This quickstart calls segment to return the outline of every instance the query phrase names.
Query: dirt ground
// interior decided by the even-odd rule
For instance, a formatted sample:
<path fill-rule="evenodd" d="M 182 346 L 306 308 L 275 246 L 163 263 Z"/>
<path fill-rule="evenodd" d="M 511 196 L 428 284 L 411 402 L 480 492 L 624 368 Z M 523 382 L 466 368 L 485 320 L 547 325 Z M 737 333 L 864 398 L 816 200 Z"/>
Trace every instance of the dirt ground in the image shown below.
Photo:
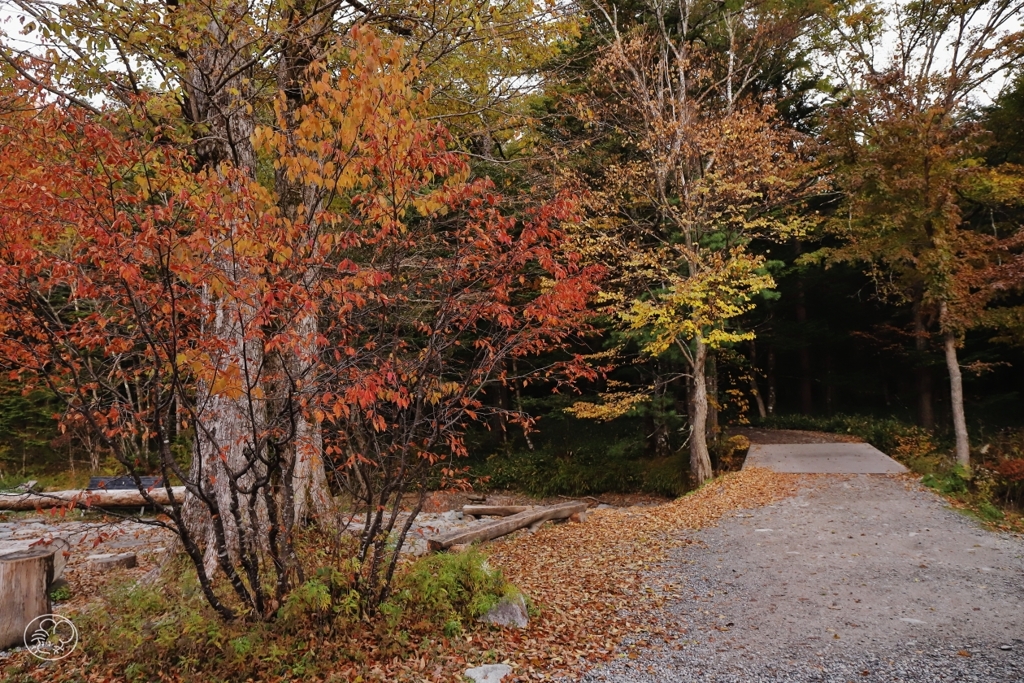
<path fill-rule="evenodd" d="M 948 508 L 942 499 L 904 475 L 819 476 L 817 485 L 775 505 L 736 515 L 696 535 L 701 544 L 676 551 L 651 581 L 683 583 L 681 597 L 671 597 L 660 619 L 684 639 L 677 649 L 652 645 L 640 650 L 640 655 L 591 672 L 584 681 L 679 683 L 691 681 L 920 681 L 978 681 L 1004 683 L 1024 680 L 1024 543 L 1018 536 L 988 532 L 976 522 Z"/>

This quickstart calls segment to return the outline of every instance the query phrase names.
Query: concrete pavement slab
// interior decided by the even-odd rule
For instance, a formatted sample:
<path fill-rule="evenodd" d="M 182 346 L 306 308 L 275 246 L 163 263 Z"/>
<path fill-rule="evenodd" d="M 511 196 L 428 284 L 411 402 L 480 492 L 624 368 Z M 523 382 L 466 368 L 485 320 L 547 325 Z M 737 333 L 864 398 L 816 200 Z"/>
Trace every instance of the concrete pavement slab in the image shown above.
<path fill-rule="evenodd" d="M 818 444 L 751 444 L 743 467 L 763 467 L 777 472 L 796 473 L 864 474 L 894 474 L 909 471 L 905 467 L 869 444 L 865 443 L 822 443 Z"/>

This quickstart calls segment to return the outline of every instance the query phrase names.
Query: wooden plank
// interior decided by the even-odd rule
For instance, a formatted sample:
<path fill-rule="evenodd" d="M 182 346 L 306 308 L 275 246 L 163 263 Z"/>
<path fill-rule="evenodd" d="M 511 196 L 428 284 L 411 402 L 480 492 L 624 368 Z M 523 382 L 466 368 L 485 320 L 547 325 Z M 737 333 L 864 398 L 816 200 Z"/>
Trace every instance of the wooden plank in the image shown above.
<path fill-rule="evenodd" d="M 506 506 L 492 505 L 465 505 L 462 509 L 464 515 L 483 516 L 508 516 L 528 511 L 535 506 L 526 506 L 510 505 Z"/>
<path fill-rule="evenodd" d="M 95 491 L 83 490 L 74 490 L 32 494 L 0 493 L 0 510 L 26 510 L 45 509 L 73 504 L 77 507 L 135 507 L 149 504 L 138 490 L 99 490 Z M 169 499 L 165 487 L 150 489 L 149 494 L 157 504 L 169 504 Z M 175 501 L 184 501 L 186 490 L 184 486 L 171 488 Z"/>
<path fill-rule="evenodd" d="M 546 507 L 537 507 L 499 520 L 441 536 L 428 539 L 428 549 L 434 552 L 449 548 L 454 545 L 460 545 L 491 540 L 536 523 L 554 519 L 565 519 L 576 513 L 585 512 L 588 503 L 573 501 L 567 503 Z"/>

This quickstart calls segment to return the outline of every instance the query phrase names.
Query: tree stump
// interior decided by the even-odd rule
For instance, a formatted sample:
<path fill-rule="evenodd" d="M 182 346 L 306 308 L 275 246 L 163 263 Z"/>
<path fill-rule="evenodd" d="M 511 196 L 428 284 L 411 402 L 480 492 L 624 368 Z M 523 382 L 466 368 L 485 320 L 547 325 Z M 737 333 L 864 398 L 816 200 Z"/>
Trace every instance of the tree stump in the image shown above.
<path fill-rule="evenodd" d="M 53 579 L 55 549 L 48 547 L 23 550 L 0 556 L 0 649 L 23 645 L 25 626 L 38 616 L 50 613 L 51 607 L 47 589 Z"/>

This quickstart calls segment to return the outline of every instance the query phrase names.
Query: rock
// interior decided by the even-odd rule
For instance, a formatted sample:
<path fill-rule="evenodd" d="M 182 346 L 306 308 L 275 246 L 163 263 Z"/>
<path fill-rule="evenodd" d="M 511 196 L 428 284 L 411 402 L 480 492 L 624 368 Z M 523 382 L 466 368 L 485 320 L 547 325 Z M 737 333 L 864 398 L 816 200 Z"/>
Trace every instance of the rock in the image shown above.
<path fill-rule="evenodd" d="M 101 554 L 91 555 L 87 558 L 92 568 L 102 571 L 109 571 L 116 568 L 132 568 L 137 566 L 137 558 L 135 553 L 121 553 L 117 554 Z"/>
<path fill-rule="evenodd" d="M 469 669 L 465 672 L 465 676 L 477 683 L 501 683 L 503 679 L 511 673 L 511 666 L 504 664 L 490 664 Z"/>
<path fill-rule="evenodd" d="M 505 597 L 494 607 L 478 619 L 479 621 L 499 626 L 514 626 L 518 628 L 527 628 L 529 621 L 528 612 L 525 600 L 521 593 L 511 597 Z"/>
<path fill-rule="evenodd" d="M 485 494 L 469 494 L 467 497 L 468 500 L 473 503 L 482 503 L 486 501 L 487 497 Z"/>

